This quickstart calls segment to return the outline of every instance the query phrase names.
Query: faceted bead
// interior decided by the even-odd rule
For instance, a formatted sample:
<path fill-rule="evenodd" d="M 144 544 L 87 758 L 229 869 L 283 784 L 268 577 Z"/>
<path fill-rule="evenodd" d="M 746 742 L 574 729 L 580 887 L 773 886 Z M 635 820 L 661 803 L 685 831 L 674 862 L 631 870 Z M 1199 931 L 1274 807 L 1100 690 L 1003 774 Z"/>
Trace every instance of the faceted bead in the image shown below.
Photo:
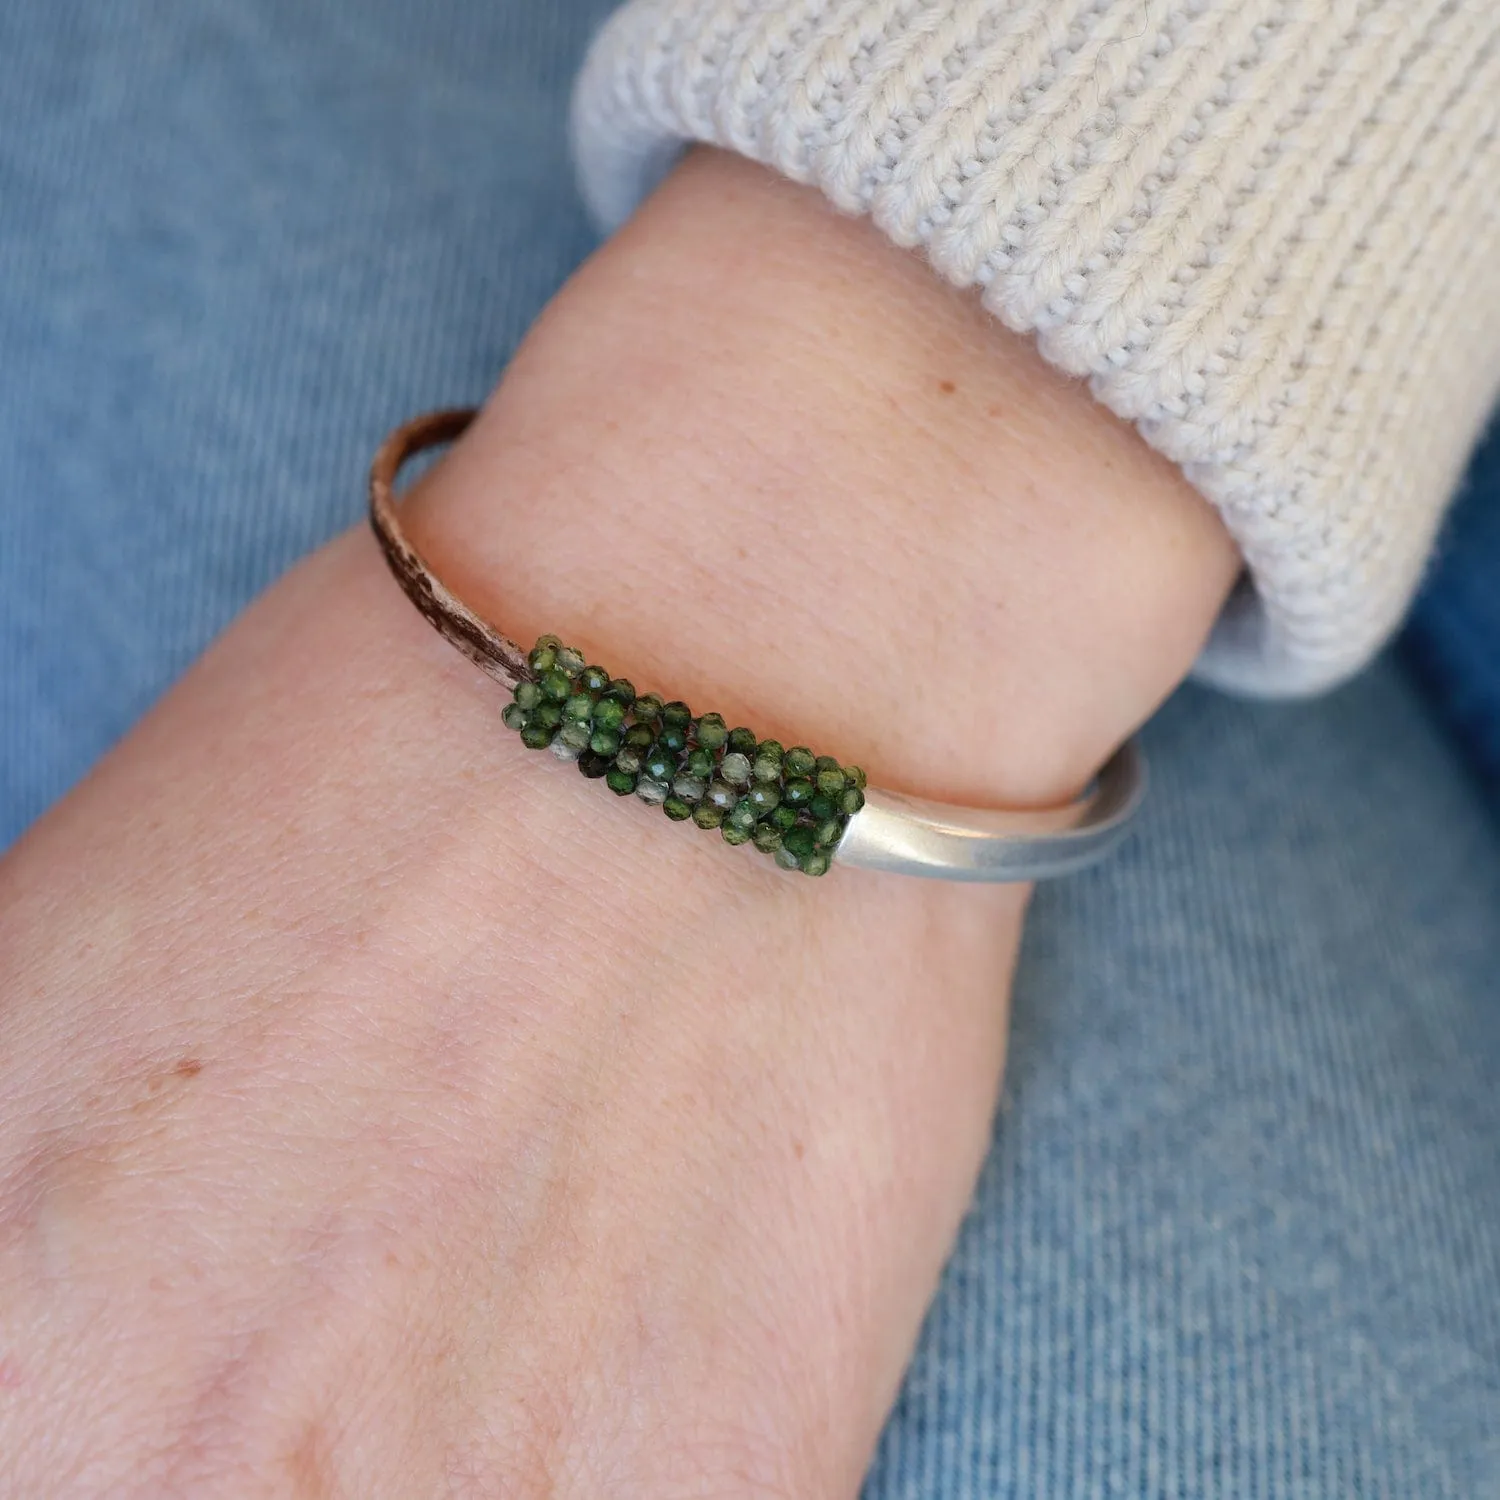
<path fill-rule="evenodd" d="M 595 728 L 589 741 L 589 747 L 593 752 L 613 759 L 620 748 L 621 738 L 616 730 L 605 728 Z"/>
<path fill-rule="evenodd" d="M 662 711 L 662 720 L 666 725 L 685 728 L 692 722 L 692 713 L 686 702 L 674 701 L 664 704 Z"/>
<path fill-rule="evenodd" d="M 807 826 L 798 826 L 786 832 L 783 836 L 783 848 L 791 852 L 800 860 L 813 853 L 817 847 L 814 831 Z"/>
<path fill-rule="evenodd" d="M 811 817 L 820 822 L 836 816 L 837 806 L 835 799 L 820 792 L 813 796 L 807 804 L 807 810 Z"/>
<path fill-rule="evenodd" d="M 520 739 L 527 748 L 534 749 L 546 748 L 552 741 L 554 730 L 539 723 L 534 722 L 521 732 Z"/>
<path fill-rule="evenodd" d="M 757 756 L 766 756 L 781 760 L 785 753 L 783 746 L 777 739 L 767 739 L 759 742 L 756 752 Z"/>
<path fill-rule="evenodd" d="M 580 685 L 587 691 L 593 694 L 601 694 L 608 688 L 610 680 L 609 675 L 602 667 L 590 665 L 584 668 L 579 679 Z"/>
<path fill-rule="evenodd" d="M 843 823 L 838 819 L 829 819 L 817 827 L 815 831 L 816 843 L 822 848 L 831 848 L 839 842 L 843 833 Z"/>
<path fill-rule="evenodd" d="M 810 778 L 816 767 L 816 760 L 811 751 L 804 747 L 794 747 L 786 752 L 784 758 L 785 773 L 788 777 L 804 779 Z"/>
<path fill-rule="evenodd" d="M 627 712 L 625 704 L 611 694 L 606 694 L 593 705 L 592 718 L 596 728 L 618 730 L 622 728 Z"/>
<path fill-rule="evenodd" d="M 783 788 L 782 799 L 785 805 L 796 808 L 806 806 L 812 799 L 815 794 L 812 783 L 804 779 L 794 779 L 786 782 Z"/>
<path fill-rule="evenodd" d="M 724 780 L 716 780 L 709 785 L 705 794 L 707 802 L 726 813 L 733 808 L 739 799 L 739 791 Z"/>
<path fill-rule="evenodd" d="M 734 808 L 728 815 L 726 821 L 748 831 L 754 828 L 758 820 L 758 812 L 754 805 L 747 797 L 737 803 Z"/>
<path fill-rule="evenodd" d="M 508 728 L 518 732 L 525 729 L 530 721 L 530 714 L 518 704 L 513 702 L 505 707 L 501 715 L 502 721 Z"/>
<path fill-rule="evenodd" d="M 703 829 L 710 829 L 720 826 L 724 820 L 724 813 L 722 809 L 707 801 L 702 801 L 693 810 L 693 820 L 697 826 Z"/>
<path fill-rule="evenodd" d="M 827 873 L 831 865 L 831 859 L 828 853 L 823 851 L 818 851 L 804 858 L 801 863 L 801 869 L 804 874 L 814 877 L 821 877 Z"/>
<path fill-rule="evenodd" d="M 831 797 L 839 797 L 847 783 L 843 771 L 838 767 L 836 762 L 831 765 L 824 765 L 820 759 L 816 775 L 816 784 L 820 792 Z"/>
<path fill-rule="evenodd" d="M 798 856 L 783 846 L 775 851 L 775 862 L 779 868 L 790 871 L 800 870 L 800 860 Z"/>
<path fill-rule="evenodd" d="M 721 827 L 721 835 L 725 842 L 732 846 L 739 846 L 749 841 L 751 835 L 747 830 L 731 822 L 726 821 Z"/>
<path fill-rule="evenodd" d="M 752 834 L 752 839 L 758 849 L 766 853 L 773 853 L 780 849 L 782 842 L 782 832 L 770 824 L 764 822 L 757 825 Z"/>
<path fill-rule="evenodd" d="M 846 816 L 851 816 L 861 811 L 865 804 L 865 793 L 854 785 L 844 791 L 840 800 L 840 812 Z"/>
<path fill-rule="evenodd" d="M 751 780 L 751 764 L 745 753 L 733 752 L 726 755 L 720 765 L 719 772 L 722 779 L 736 786 L 745 786 Z"/>
<path fill-rule="evenodd" d="M 701 746 L 690 751 L 683 762 L 683 768 L 692 775 L 705 780 L 712 775 L 714 768 L 714 756 Z"/>
<path fill-rule="evenodd" d="M 732 730 L 729 735 L 727 743 L 730 753 L 737 753 L 752 759 L 756 751 L 758 742 L 753 731 L 743 726 Z"/>
<path fill-rule="evenodd" d="M 555 757 L 565 763 L 577 761 L 584 752 L 582 747 L 565 741 L 560 732 L 552 743 L 550 748 Z"/>
<path fill-rule="evenodd" d="M 756 807 L 758 815 L 763 817 L 776 809 L 781 801 L 781 791 L 778 784 L 768 781 L 758 781 L 753 783 L 748 793 L 748 800 Z"/>
<path fill-rule="evenodd" d="M 770 825 L 782 833 L 797 825 L 798 815 L 795 809 L 783 804 L 770 813 L 766 821 Z"/>
<path fill-rule="evenodd" d="M 615 757 L 615 765 L 617 769 L 633 776 L 639 774 L 642 768 L 644 758 L 640 751 L 632 747 L 627 746 L 618 751 Z"/>
<path fill-rule="evenodd" d="M 532 714 L 532 722 L 549 729 L 555 729 L 563 722 L 563 711 L 560 703 L 550 700 L 542 702 Z"/>
<path fill-rule="evenodd" d="M 610 757 L 596 754 L 592 750 L 583 752 L 579 761 L 579 770 L 586 777 L 590 779 L 599 779 L 607 775 L 611 767 Z"/>
<path fill-rule="evenodd" d="M 535 681 L 523 680 L 517 684 L 513 694 L 515 703 L 525 711 L 529 711 L 535 708 L 540 702 L 542 698 L 542 692 L 539 684 Z"/>
<path fill-rule="evenodd" d="M 528 657 L 528 664 L 539 676 L 553 670 L 556 664 L 556 655 L 561 643 L 555 636 L 545 635 L 540 637 Z"/>
<path fill-rule="evenodd" d="M 690 804 L 694 804 L 702 800 L 706 789 L 705 781 L 686 772 L 682 772 L 673 780 L 672 787 L 675 796 Z"/>
<path fill-rule="evenodd" d="M 660 806 L 670 794 L 666 782 L 642 775 L 638 780 L 636 788 L 636 795 L 649 806 Z"/>
<path fill-rule="evenodd" d="M 624 704 L 627 708 L 633 704 L 636 698 L 636 691 L 633 685 L 629 680 L 621 678 L 611 680 L 608 685 L 607 691 L 610 697 L 617 699 Z"/>
<path fill-rule="evenodd" d="M 723 717 L 716 713 L 702 715 L 698 722 L 697 733 L 698 744 L 707 750 L 714 751 L 723 746 L 728 738 L 728 732 Z"/>
<path fill-rule="evenodd" d="M 582 654 L 574 648 L 564 646 L 557 650 L 556 668 L 564 673 L 570 678 L 576 678 L 583 672 L 585 665 L 585 659 Z"/>
<path fill-rule="evenodd" d="M 643 761 L 643 769 L 651 779 L 667 783 L 676 774 L 678 767 L 677 757 L 661 745 L 656 745 Z"/>
<path fill-rule="evenodd" d="M 591 719 L 594 705 L 593 699 L 587 693 L 575 693 L 568 698 L 564 705 L 564 716 L 569 719 L 586 723 Z"/>
<path fill-rule="evenodd" d="M 635 791 L 637 783 L 636 775 L 616 767 L 607 772 L 605 779 L 607 785 L 611 791 L 620 796 L 625 796 Z"/>
<path fill-rule="evenodd" d="M 861 792 L 867 791 L 867 777 L 865 771 L 857 765 L 845 768 L 846 776 L 855 788 Z"/>
<path fill-rule="evenodd" d="M 558 738 L 560 742 L 582 751 L 590 746 L 591 730 L 587 724 L 574 721 L 567 721 L 558 732 Z"/>
<path fill-rule="evenodd" d="M 544 697 L 549 700 L 561 703 L 572 694 L 572 683 L 566 674 L 554 668 L 543 673 L 538 680 L 538 684 Z"/>
<path fill-rule="evenodd" d="M 771 783 L 779 781 L 782 773 L 782 762 L 780 757 L 768 755 L 763 745 L 758 752 L 752 766 L 753 777 L 758 781 Z"/>
<path fill-rule="evenodd" d="M 647 723 L 653 723 L 660 718 L 664 705 L 659 695 L 652 693 L 640 696 L 636 699 L 633 708 L 636 720 Z"/>
<path fill-rule="evenodd" d="M 658 735 L 658 742 L 673 753 L 680 754 L 686 749 L 688 741 L 688 730 L 682 726 L 664 723 Z"/>
<path fill-rule="evenodd" d="M 692 809 L 688 802 L 676 796 L 668 796 L 662 804 L 662 809 L 668 818 L 674 821 L 684 821 L 691 817 Z"/>
<path fill-rule="evenodd" d="M 625 732 L 624 739 L 625 745 L 643 752 L 649 750 L 655 742 L 655 733 L 649 725 L 643 724 L 634 724 Z"/>

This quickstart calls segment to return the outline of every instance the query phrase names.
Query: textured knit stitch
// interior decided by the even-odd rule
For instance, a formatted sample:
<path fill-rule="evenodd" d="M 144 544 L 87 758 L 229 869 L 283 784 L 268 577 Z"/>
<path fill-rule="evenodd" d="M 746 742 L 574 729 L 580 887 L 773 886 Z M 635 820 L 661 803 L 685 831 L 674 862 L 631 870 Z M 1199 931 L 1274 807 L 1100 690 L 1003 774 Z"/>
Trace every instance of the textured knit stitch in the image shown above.
<path fill-rule="evenodd" d="M 842 210 L 869 215 L 899 245 L 919 247 L 953 284 L 980 287 L 985 305 L 1131 422 L 1221 510 L 1254 580 L 1230 602 L 1199 667 L 1203 676 L 1241 692 L 1318 691 L 1359 668 L 1397 624 L 1420 577 L 1439 519 L 1500 382 L 1500 4 L 1492 0 L 730 0 L 630 0 L 601 33 L 580 81 L 573 120 L 583 192 L 602 221 L 619 223 L 691 140 L 726 146 L 821 188 Z"/>

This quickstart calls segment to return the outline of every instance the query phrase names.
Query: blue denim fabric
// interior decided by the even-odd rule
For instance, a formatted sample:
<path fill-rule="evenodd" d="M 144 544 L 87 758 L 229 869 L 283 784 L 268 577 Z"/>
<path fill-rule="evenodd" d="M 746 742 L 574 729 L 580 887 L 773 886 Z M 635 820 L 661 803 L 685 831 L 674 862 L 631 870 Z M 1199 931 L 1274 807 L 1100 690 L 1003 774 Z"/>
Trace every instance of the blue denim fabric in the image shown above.
<path fill-rule="evenodd" d="M 1385 663 L 1327 701 L 1287 707 L 1241 705 L 1185 690 L 1149 731 L 1156 788 L 1142 832 L 1110 866 L 1039 894 L 1018 981 L 1015 1038 L 995 1148 L 868 1486 L 870 1499 L 1023 1500 L 1500 1496 L 1500 840 L 1475 787 L 1405 677 Z M 591 243 L 569 183 L 562 128 L 568 79 L 606 0 L 120 0 L 23 0 L 0 11 L 0 690 L 0 846 L 67 788 L 253 594 L 296 557 L 358 517 L 367 454 L 388 425 L 418 408 L 482 395 L 540 304 Z"/>

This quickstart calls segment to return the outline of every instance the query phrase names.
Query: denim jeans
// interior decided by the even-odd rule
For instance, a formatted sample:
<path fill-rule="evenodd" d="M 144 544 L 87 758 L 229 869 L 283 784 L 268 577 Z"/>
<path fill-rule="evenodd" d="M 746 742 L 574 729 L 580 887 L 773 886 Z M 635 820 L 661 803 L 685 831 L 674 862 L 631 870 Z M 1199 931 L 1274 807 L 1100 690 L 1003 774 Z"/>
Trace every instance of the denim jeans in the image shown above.
<path fill-rule="evenodd" d="M 1155 787 L 1141 833 L 1106 867 L 1039 893 L 1017 984 L 1014 1044 L 994 1148 L 868 1484 L 869 1497 L 1017 1497 L 1500 1497 L 1500 836 L 1480 786 L 1404 671 L 1389 661 L 1318 703 L 1255 707 L 1184 689 L 1147 732 Z M 570 184 L 563 128 L 568 81 L 605 0 L 15 0 L 0 10 L 0 675 L 0 846 L 69 786 L 246 602 L 295 558 L 359 517 L 367 455 L 388 426 L 416 409 L 481 397 L 537 309 L 592 242 Z"/>

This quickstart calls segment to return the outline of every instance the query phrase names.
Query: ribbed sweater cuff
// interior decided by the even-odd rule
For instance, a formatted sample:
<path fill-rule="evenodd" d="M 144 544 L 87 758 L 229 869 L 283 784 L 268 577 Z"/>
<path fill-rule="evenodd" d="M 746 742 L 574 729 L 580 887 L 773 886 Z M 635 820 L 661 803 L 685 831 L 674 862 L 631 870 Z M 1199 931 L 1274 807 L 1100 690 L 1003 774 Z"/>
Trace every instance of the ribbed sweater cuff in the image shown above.
<path fill-rule="evenodd" d="M 899 245 L 923 247 L 934 268 L 957 286 L 980 286 L 985 304 L 1011 328 L 1035 335 L 1050 362 L 1090 379 L 1095 395 L 1179 464 L 1226 518 L 1254 580 L 1227 608 L 1201 664 L 1202 675 L 1241 692 L 1315 692 L 1359 668 L 1395 626 L 1417 584 L 1441 514 L 1500 381 L 1500 5 L 1493 0 L 668 0 L 630 0 L 601 33 L 579 82 L 573 125 L 583 193 L 605 224 L 620 222 L 691 140 L 730 148 L 821 188 L 842 210 L 869 215 Z"/>

